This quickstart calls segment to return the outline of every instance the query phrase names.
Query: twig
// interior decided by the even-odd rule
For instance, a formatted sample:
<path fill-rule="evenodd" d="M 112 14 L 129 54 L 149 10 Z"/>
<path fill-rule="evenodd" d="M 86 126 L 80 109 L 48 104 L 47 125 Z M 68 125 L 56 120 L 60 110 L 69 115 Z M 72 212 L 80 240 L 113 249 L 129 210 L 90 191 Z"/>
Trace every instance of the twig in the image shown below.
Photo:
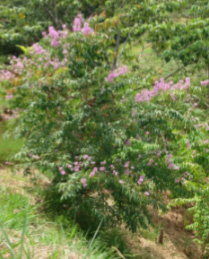
<path fill-rule="evenodd" d="M 171 73 L 163 79 L 165 79 L 165 80 L 172 76 L 180 71 L 186 67 L 183 66 L 179 68 L 178 69 Z"/>
<path fill-rule="evenodd" d="M 116 247 L 112 246 L 112 247 L 122 259 L 126 259 L 125 258 L 121 253 Z"/>
<path fill-rule="evenodd" d="M 123 48 L 120 54 L 119 53 L 118 61 L 119 61 L 124 51 L 130 37 L 132 32 L 133 32 L 137 25 L 138 24 L 135 24 L 130 31 L 124 43 Z"/>

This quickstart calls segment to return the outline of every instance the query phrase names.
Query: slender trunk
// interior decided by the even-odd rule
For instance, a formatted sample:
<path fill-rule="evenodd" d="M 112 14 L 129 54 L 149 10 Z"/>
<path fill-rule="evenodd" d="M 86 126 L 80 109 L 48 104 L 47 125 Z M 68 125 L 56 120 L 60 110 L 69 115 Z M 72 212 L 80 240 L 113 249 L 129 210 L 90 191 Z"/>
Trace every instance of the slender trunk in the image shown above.
<path fill-rule="evenodd" d="M 163 228 L 162 230 L 161 228 L 160 233 L 158 239 L 158 243 L 161 244 L 163 244 L 164 234 Z"/>
<path fill-rule="evenodd" d="M 120 28 L 119 28 L 117 36 L 116 45 L 115 53 L 115 57 L 113 63 L 113 68 L 114 70 L 117 66 L 118 55 L 120 42 L 121 35 L 121 31 Z"/>

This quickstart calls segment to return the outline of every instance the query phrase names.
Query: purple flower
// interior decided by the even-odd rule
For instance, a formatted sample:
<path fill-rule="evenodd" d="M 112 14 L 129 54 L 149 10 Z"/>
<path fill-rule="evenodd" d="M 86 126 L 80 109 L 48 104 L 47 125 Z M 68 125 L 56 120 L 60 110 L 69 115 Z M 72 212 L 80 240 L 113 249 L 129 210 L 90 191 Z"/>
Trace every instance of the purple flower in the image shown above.
<path fill-rule="evenodd" d="M 147 196 L 148 196 L 151 194 L 147 191 L 143 193 Z"/>

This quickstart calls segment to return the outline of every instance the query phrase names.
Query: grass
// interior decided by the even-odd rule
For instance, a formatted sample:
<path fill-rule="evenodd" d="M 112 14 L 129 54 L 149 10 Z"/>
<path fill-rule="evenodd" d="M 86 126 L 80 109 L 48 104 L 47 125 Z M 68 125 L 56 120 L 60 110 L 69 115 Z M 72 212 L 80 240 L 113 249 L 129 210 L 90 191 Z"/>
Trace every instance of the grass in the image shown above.
<path fill-rule="evenodd" d="M 4 122 L 0 122 L 0 159 L 0 163 L 4 163 L 4 162 L 13 160 L 16 153 L 20 151 L 21 147 L 22 147 L 24 142 L 22 139 L 18 139 L 11 136 L 7 137 L 5 135 L 7 129 L 11 127 L 8 123 Z"/>
<path fill-rule="evenodd" d="M 117 258 L 114 254 L 112 250 L 107 248 L 98 240 L 96 236 L 91 240 L 88 240 L 84 234 L 75 223 L 70 220 L 58 215 L 52 216 L 42 212 L 41 208 L 44 204 L 39 202 L 37 206 L 37 200 L 42 197 L 33 196 L 38 192 L 34 191 L 32 196 L 27 192 L 27 188 L 31 189 L 30 183 L 26 181 L 24 177 L 19 175 L 18 177 L 13 175 L 8 171 L 1 171 L 0 172 L 2 179 L 8 183 L 11 181 L 10 188 L 0 185 L 0 258 L 19 258 L 69 258 L 104 259 Z"/>
<path fill-rule="evenodd" d="M 7 138 L 9 139 L 0 136 L 0 144 L 1 142 L 0 149 L 0 160 L 1 162 L 10 161 L 12 160 L 14 155 L 20 150 L 23 144 L 23 141 L 21 139 L 17 139 Z"/>

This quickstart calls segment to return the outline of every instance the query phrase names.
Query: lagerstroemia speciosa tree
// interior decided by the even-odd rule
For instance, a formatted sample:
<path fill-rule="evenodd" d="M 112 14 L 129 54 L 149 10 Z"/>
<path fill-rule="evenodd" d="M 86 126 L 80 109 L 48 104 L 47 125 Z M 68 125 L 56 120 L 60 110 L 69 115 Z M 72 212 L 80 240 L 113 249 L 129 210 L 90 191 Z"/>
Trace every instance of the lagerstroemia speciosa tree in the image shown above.
<path fill-rule="evenodd" d="M 148 205 L 163 208 L 162 195 L 163 190 L 171 190 L 177 194 L 186 192 L 185 181 L 202 179 L 204 174 L 196 175 L 197 170 L 205 171 L 205 164 L 195 160 L 195 153 L 190 143 L 201 135 L 195 125 L 199 122 L 193 115 L 193 100 L 190 94 L 190 78 L 175 83 L 166 81 L 162 79 L 156 81 L 149 79 L 147 83 L 150 89 L 143 89 L 141 84 L 142 78 L 140 72 L 132 71 L 132 67 L 120 63 L 124 54 L 124 49 L 120 53 L 119 46 L 121 38 L 125 37 L 124 45 L 134 35 L 142 34 L 141 25 L 148 23 L 160 22 L 167 18 L 165 5 L 159 5 L 159 9 L 147 5 L 145 1 L 123 1 L 116 11 L 114 19 L 105 21 L 105 13 L 86 22 L 80 14 L 74 20 L 73 27 L 69 31 L 65 24 L 60 32 L 51 26 L 48 32 L 44 32 L 42 41 L 27 49 L 25 57 L 11 58 L 10 67 L 5 68 L 1 71 L 0 78 L 4 85 L 11 107 L 18 110 L 19 118 L 19 125 L 17 129 L 26 140 L 25 148 L 16 156 L 24 161 L 26 166 L 32 166 L 43 172 L 48 171 L 52 172 L 54 176 L 53 185 L 61 193 L 61 198 L 70 208 L 71 214 L 77 217 L 81 215 L 90 215 L 92 219 L 115 225 L 123 222 L 134 232 L 139 225 L 146 226 L 149 220 Z M 130 19 L 139 8 L 141 16 Z M 130 4 L 132 13 L 124 14 Z M 184 137 L 181 132 L 182 127 L 186 133 Z M 193 164 L 188 163 L 193 155 Z M 161 10 L 153 16 L 154 10 Z M 117 45 L 113 52 L 113 44 Z M 183 97 L 185 101 L 181 103 Z"/>

